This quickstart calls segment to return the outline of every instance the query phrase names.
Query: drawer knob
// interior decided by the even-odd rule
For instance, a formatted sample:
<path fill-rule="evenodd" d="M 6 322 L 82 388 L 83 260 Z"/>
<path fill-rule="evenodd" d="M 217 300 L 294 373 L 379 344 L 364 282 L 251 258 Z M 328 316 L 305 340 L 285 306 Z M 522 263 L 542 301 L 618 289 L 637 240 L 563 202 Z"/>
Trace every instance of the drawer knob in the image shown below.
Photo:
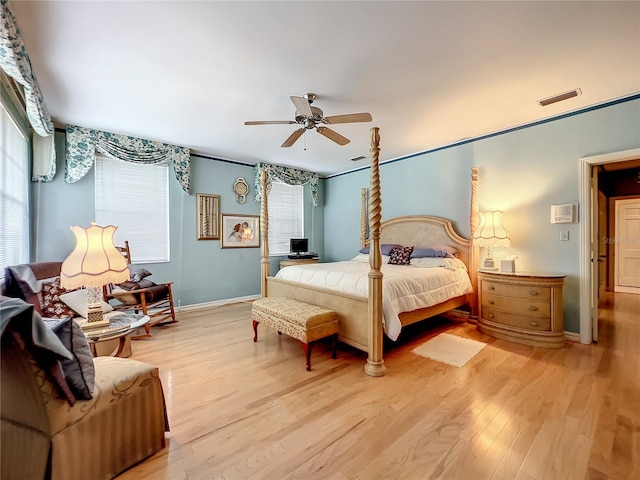
<path fill-rule="evenodd" d="M 489 286 L 488 289 L 491 290 L 495 290 L 495 287 L 493 286 Z"/>
<path fill-rule="evenodd" d="M 488 304 L 493 305 L 494 304 L 494 300 L 488 300 Z"/>
<path fill-rule="evenodd" d="M 536 321 L 530 321 L 530 325 L 533 326 L 537 326 L 540 324 Z"/>
<path fill-rule="evenodd" d="M 530 293 L 531 296 L 537 296 L 538 294 L 539 293 L 535 290 L 531 290 Z"/>
<path fill-rule="evenodd" d="M 535 305 L 531 305 L 529 308 L 530 311 L 537 311 L 538 309 Z"/>
<path fill-rule="evenodd" d="M 488 318 L 494 319 L 492 318 L 494 318 L 494 314 L 490 313 L 488 314 Z"/>

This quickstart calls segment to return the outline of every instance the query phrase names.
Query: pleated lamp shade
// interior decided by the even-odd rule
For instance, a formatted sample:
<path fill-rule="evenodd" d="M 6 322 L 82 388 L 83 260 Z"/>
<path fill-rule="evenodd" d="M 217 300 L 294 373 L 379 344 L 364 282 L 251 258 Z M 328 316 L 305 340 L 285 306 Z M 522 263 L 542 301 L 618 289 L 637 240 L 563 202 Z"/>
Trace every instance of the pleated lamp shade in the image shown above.
<path fill-rule="evenodd" d="M 484 212 L 479 212 L 480 220 L 480 224 L 478 228 L 475 232 L 473 238 L 475 245 L 483 247 L 484 246 L 510 246 L 510 237 L 506 230 L 502 225 L 501 220 L 504 212 L 500 211 L 486 211 Z"/>
<path fill-rule="evenodd" d="M 87 228 L 75 226 L 70 227 L 76 238 L 76 244 L 74 249 L 62 264 L 60 278 L 62 287 L 68 290 L 84 287 L 93 288 L 100 288 L 108 283 L 119 283 L 129 280 L 130 276 L 126 260 L 122 254 L 114 247 L 113 236 L 117 228 L 111 225 L 104 227 L 93 224 Z"/>

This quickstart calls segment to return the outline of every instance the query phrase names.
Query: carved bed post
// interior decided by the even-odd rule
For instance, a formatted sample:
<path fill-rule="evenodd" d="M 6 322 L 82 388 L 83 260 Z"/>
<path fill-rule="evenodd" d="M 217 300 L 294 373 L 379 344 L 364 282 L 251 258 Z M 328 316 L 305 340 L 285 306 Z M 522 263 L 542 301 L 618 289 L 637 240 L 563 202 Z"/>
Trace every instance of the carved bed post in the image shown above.
<path fill-rule="evenodd" d="M 268 215 L 267 172 L 262 169 L 261 188 L 261 193 L 262 197 L 261 202 L 260 227 L 261 264 L 261 294 L 262 298 L 267 297 L 267 278 L 270 274 L 269 246 L 268 245 Z"/>
<path fill-rule="evenodd" d="M 379 127 L 372 127 L 371 146 L 370 150 L 372 162 L 371 167 L 369 208 L 370 251 L 369 256 L 371 269 L 368 275 L 369 292 L 368 305 L 369 328 L 368 333 L 368 359 L 364 369 L 369 376 L 384 376 L 386 368 L 384 364 L 383 355 L 382 299 L 382 277 L 381 266 L 382 260 L 380 246 L 380 233 L 382 213 L 379 168 Z"/>
<path fill-rule="evenodd" d="M 479 211 L 477 198 L 478 180 L 478 167 L 472 167 L 471 172 L 471 195 L 470 218 L 470 272 L 469 272 L 473 290 L 471 305 L 471 319 L 477 319 L 478 309 L 477 274 L 479 266 L 479 247 L 475 246 L 474 235 L 478 225 Z"/>
<path fill-rule="evenodd" d="M 367 225 L 366 204 L 367 189 L 362 187 L 361 193 L 361 240 L 360 249 L 364 248 L 366 246 L 367 232 Z"/>

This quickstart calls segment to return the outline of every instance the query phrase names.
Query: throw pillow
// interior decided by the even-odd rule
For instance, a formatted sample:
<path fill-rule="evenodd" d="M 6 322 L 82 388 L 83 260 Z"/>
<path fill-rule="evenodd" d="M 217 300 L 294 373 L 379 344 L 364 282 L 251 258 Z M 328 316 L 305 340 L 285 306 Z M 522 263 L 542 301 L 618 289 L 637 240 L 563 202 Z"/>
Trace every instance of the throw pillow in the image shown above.
<path fill-rule="evenodd" d="M 380 246 L 382 255 L 390 255 L 391 250 L 394 248 L 398 247 L 402 247 L 402 245 L 398 244 L 381 244 Z M 366 246 L 359 251 L 359 253 L 366 254 L 370 253 L 369 252 L 370 246 Z"/>
<path fill-rule="evenodd" d="M 457 257 L 458 252 L 456 248 L 451 246 L 438 246 L 436 247 L 418 247 L 414 249 L 411 255 L 411 258 L 427 258 L 432 257 L 439 258 L 452 258 Z"/>
<path fill-rule="evenodd" d="M 74 291 L 69 292 L 59 295 L 59 299 L 75 312 L 79 317 L 87 318 L 88 314 L 88 310 L 87 289 L 79 289 Z M 112 311 L 113 307 L 109 304 L 103 301 L 102 302 L 102 308 L 104 313 Z"/>
<path fill-rule="evenodd" d="M 60 299 L 60 296 L 68 291 L 60 286 L 60 277 L 55 277 L 51 279 L 44 280 L 42 286 L 42 302 L 41 306 L 44 317 L 60 319 L 66 317 L 74 317 L 75 315 L 74 311 L 70 308 Z"/>
<path fill-rule="evenodd" d="M 128 268 L 130 272 L 130 282 L 140 282 L 144 278 L 153 274 L 149 271 L 143 267 L 136 265 L 128 264 Z"/>
<path fill-rule="evenodd" d="M 73 359 L 64 359 L 60 361 L 65 378 L 70 389 L 77 399 L 90 400 L 92 396 L 95 384 L 95 369 L 92 355 L 86 337 L 78 323 L 70 318 L 57 320 L 44 318 L 45 322 L 48 326 L 72 355 Z"/>
<path fill-rule="evenodd" d="M 389 264 L 400 265 L 410 265 L 410 258 L 414 247 L 410 246 L 411 247 L 396 247 L 391 250 Z"/>

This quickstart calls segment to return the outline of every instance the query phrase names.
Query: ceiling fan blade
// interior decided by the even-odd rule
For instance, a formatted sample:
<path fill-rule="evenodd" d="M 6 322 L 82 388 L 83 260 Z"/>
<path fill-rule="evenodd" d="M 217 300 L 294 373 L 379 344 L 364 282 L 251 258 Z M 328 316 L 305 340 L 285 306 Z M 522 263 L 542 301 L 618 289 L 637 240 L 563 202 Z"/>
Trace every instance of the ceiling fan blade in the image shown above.
<path fill-rule="evenodd" d="M 368 122 L 372 121 L 372 116 L 368 113 L 356 113 L 352 114 L 348 114 L 331 116 L 324 118 L 323 122 L 329 124 L 351 123 L 360 122 Z"/>
<path fill-rule="evenodd" d="M 350 141 L 349 139 L 330 129 L 327 127 L 319 126 L 315 128 L 320 134 L 328 138 L 338 144 L 343 146 L 349 143 Z"/>
<path fill-rule="evenodd" d="M 282 147 L 289 147 L 293 145 L 300 137 L 304 132 L 306 128 L 301 128 L 299 129 L 294 131 L 285 141 L 281 146 Z"/>
<path fill-rule="evenodd" d="M 248 121 L 244 122 L 244 125 L 258 125 L 277 124 L 294 124 L 297 122 L 291 121 Z"/>
<path fill-rule="evenodd" d="M 290 98 L 295 107 L 297 112 L 307 117 L 312 117 L 313 115 L 310 105 L 308 100 L 302 97 L 290 96 Z"/>

